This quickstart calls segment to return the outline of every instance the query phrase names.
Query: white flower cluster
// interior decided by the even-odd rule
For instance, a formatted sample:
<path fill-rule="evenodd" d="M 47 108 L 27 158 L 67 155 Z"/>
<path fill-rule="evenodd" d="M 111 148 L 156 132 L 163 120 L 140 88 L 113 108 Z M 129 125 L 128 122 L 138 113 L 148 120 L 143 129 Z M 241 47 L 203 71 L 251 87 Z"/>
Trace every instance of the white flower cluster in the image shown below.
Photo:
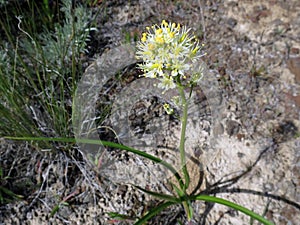
<path fill-rule="evenodd" d="M 176 85 L 191 84 L 197 83 L 201 79 L 202 75 L 201 67 L 196 69 L 199 71 L 191 71 L 195 69 L 195 64 L 200 57 L 205 54 L 200 54 L 201 46 L 195 36 L 190 34 L 190 30 L 185 27 L 181 28 L 180 24 L 172 23 L 167 23 L 164 19 L 160 26 L 154 24 L 151 28 L 147 26 L 147 32 L 142 34 L 141 41 L 138 43 L 137 58 L 143 60 L 143 63 L 138 66 L 145 72 L 145 77 L 156 78 L 161 81 L 158 86 L 163 89 L 166 90 L 176 87 Z"/>

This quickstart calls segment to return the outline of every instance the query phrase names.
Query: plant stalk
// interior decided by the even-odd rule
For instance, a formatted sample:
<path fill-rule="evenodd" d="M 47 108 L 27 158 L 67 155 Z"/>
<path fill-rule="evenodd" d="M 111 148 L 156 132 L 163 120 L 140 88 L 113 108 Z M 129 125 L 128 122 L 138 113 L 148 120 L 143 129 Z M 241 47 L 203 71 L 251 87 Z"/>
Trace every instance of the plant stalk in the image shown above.
<path fill-rule="evenodd" d="M 181 97 L 183 109 L 182 123 L 181 128 L 181 133 L 179 149 L 180 153 L 180 156 L 182 171 L 184 175 L 185 182 L 184 187 L 184 192 L 189 187 L 190 179 L 189 174 L 187 170 L 186 161 L 185 147 L 186 131 L 187 121 L 188 111 L 188 107 L 189 99 L 186 99 L 184 91 L 184 88 L 181 86 L 179 86 L 179 92 Z"/>
<path fill-rule="evenodd" d="M 184 87 L 180 86 L 179 87 L 179 91 L 182 103 L 183 111 L 182 119 L 181 132 L 180 143 L 179 147 L 181 164 L 183 175 L 184 173 L 184 177 L 185 183 L 184 181 L 183 191 L 185 195 L 190 183 L 190 179 L 189 174 L 187 169 L 186 160 L 185 148 L 186 130 L 187 125 L 188 109 L 189 99 L 191 98 L 186 99 L 184 91 Z M 190 204 L 190 201 L 184 201 L 183 204 L 184 209 L 186 213 L 189 222 L 192 218 L 192 208 Z"/>

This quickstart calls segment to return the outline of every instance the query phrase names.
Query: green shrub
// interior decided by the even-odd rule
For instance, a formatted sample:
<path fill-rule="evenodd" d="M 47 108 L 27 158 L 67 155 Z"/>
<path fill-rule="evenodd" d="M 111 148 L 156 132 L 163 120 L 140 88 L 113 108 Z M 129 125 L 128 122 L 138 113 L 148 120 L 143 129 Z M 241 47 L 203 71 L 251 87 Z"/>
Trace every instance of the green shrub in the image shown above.
<path fill-rule="evenodd" d="M 76 82 L 82 73 L 82 65 L 81 55 L 87 52 L 87 44 L 91 28 L 89 24 L 93 18 L 85 6 L 80 5 L 72 6 L 72 1 L 66 0 L 61 0 L 60 10 L 54 15 L 55 10 L 50 7 L 46 0 L 41 3 L 42 7 L 33 1 L 27 1 L 22 3 L 16 3 L 8 7 L 8 4 L 1 5 L 5 16 L 0 19 L 0 24 L 3 30 L 4 38 L 0 45 L 0 114 L 1 118 L 0 125 L 0 135 L 27 136 L 63 136 L 67 137 L 72 136 L 71 121 L 71 112 L 72 106 L 71 99 L 76 87 Z M 38 21 L 42 21 L 42 25 L 37 27 Z"/>

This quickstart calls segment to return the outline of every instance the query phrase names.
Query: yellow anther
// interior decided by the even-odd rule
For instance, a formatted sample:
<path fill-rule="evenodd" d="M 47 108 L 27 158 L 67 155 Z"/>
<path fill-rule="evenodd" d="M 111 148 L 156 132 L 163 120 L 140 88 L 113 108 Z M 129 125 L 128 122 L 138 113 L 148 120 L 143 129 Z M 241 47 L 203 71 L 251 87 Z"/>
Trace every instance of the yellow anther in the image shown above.
<path fill-rule="evenodd" d="M 199 46 L 198 46 L 196 47 L 192 50 L 192 53 L 194 54 L 199 50 Z"/>
<path fill-rule="evenodd" d="M 148 49 L 151 50 L 155 49 L 154 48 L 154 45 L 150 43 L 148 45 Z"/>
<path fill-rule="evenodd" d="M 172 23 L 172 28 L 174 29 L 176 27 L 176 23 Z"/>
<path fill-rule="evenodd" d="M 155 42 L 160 43 L 158 44 L 163 44 L 164 43 L 164 39 L 160 36 L 159 36 L 155 38 Z"/>
<path fill-rule="evenodd" d="M 161 28 L 159 30 L 158 28 L 155 32 L 156 35 L 158 35 L 162 33 L 163 32 Z"/>
<path fill-rule="evenodd" d="M 162 26 L 168 27 L 168 23 L 164 20 L 162 20 Z"/>
<path fill-rule="evenodd" d="M 146 42 L 147 38 L 147 33 L 143 33 L 142 36 L 141 40 L 142 42 Z"/>
<path fill-rule="evenodd" d="M 154 68 L 161 69 L 162 67 L 162 65 L 158 63 L 154 63 L 152 66 L 152 68 Z"/>
<path fill-rule="evenodd" d="M 180 42 L 183 42 L 187 35 L 185 32 L 180 39 Z"/>

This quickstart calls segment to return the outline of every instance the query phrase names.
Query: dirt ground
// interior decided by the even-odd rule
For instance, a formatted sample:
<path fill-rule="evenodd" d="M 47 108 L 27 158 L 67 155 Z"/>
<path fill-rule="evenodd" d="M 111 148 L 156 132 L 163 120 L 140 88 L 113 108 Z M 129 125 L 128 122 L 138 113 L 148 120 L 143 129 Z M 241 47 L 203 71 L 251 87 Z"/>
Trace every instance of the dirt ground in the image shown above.
<path fill-rule="evenodd" d="M 206 153 L 212 155 L 209 162 L 199 158 L 199 162 L 205 166 L 199 187 L 202 191 L 233 201 L 253 210 L 277 224 L 299 224 L 300 218 L 300 87 L 300 2 L 296 0 L 229 1 L 225 0 L 190 0 L 186 1 L 138 0 L 127 1 L 113 0 L 106 2 L 105 10 L 100 14 L 97 25 L 98 31 L 94 33 L 91 48 L 90 64 L 85 76 L 95 73 L 104 54 L 109 56 L 112 49 L 129 42 L 133 45 L 145 28 L 164 19 L 191 27 L 199 39 L 204 43 L 207 54 L 203 59 L 208 66 L 208 75 L 215 78 L 222 107 L 215 112 L 214 143 L 214 150 Z M 24 200 L 0 206 L 0 224 L 134 224 L 132 219 L 121 221 L 109 218 L 108 213 L 113 212 L 129 215 L 133 218 L 142 214 L 148 209 L 156 205 L 157 201 L 146 196 L 127 184 L 113 182 L 101 176 L 101 172 L 93 170 L 81 155 L 81 149 L 74 149 L 74 155 L 68 155 L 63 152 L 39 152 L 28 145 L 1 140 L 0 158 L 2 167 L 11 169 L 10 187 L 14 192 L 25 196 Z M 222 206 L 200 202 L 194 204 L 196 218 L 189 224 L 251 224 L 250 219 L 240 213 Z M 148 224 L 175 224 L 178 219 L 184 220 L 184 211 L 180 206 L 170 208 L 154 219 Z M 51 212 L 58 206 L 58 211 L 51 217 Z M 199 183 L 199 176 L 194 175 L 193 180 Z M 61 203 L 67 202 L 68 206 Z"/>

